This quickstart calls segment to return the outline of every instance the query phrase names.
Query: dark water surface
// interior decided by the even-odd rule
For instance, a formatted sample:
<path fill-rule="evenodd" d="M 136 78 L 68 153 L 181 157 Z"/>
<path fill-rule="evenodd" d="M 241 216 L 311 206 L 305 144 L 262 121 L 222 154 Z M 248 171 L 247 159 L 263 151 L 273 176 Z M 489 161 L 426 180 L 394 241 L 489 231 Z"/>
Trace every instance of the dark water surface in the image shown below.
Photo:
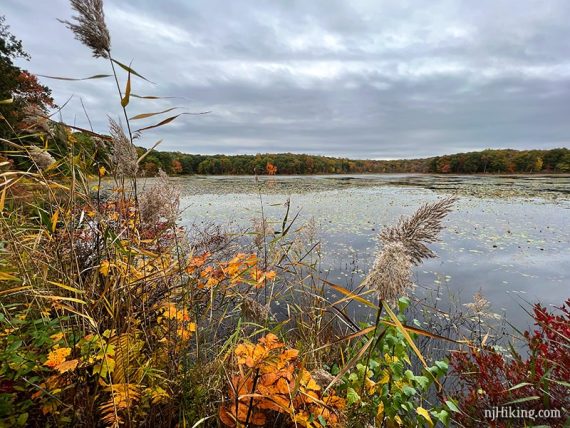
<path fill-rule="evenodd" d="M 383 226 L 394 224 L 401 215 L 411 213 L 423 203 L 435 200 L 445 194 L 455 194 L 459 196 L 455 211 L 448 217 L 441 242 L 432 246 L 439 256 L 415 269 L 416 293 L 420 295 L 430 289 L 448 289 L 464 303 L 471 302 L 473 294 L 480 290 L 491 303 L 493 312 L 505 313 L 509 322 L 522 329 L 529 327 L 529 318 L 519 305 L 529 308 L 527 302 L 541 302 L 544 306 L 559 305 L 570 296 L 570 177 L 497 177 L 402 175 L 365 175 L 361 176 L 298 176 L 255 179 L 251 177 L 191 177 L 175 179 L 183 191 L 183 222 L 187 224 L 216 222 L 241 227 L 250 226 L 261 214 L 260 193 L 266 217 L 278 221 L 282 219 L 285 211 L 284 204 L 290 197 L 292 213 L 300 212 L 299 223 L 315 218 L 323 250 L 323 267 L 331 281 L 350 286 L 358 283 L 372 264 L 376 247 L 376 236 Z M 444 290 L 442 300 L 448 294 Z"/>

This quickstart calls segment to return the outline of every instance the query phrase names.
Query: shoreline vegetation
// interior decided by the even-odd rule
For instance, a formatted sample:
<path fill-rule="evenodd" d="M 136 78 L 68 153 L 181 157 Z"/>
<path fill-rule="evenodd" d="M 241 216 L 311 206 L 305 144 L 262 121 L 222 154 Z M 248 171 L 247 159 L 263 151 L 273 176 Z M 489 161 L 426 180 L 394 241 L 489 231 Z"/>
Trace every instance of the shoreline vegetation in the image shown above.
<path fill-rule="evenodd" d="M 140 151 L 134 144 L 144 131 L 172 123 L 172 117 L 132 132 L 131 102 L 149 102 L 132 94 L 143 75 L 115 58 L 101 0 L 71 0 L 72 20 L 63 22 L 110 72 L 102 77 L 115 81 L 122 118 L 110 118 L 108 135 L 87 134 L 50 118 L 49 109 L 54 108 L 49 89 L 38 84 L 34 76 L 13 66 L 12 59 L 25 55 L 22 46 L 0 19 L 0 65 L 11 73 L 1 73 L 0 169 L 0 427 L 279 427 L 323 428 L 520 426 L 520 419 L 490 421 L 488 410 L 513 407 L 536 416 L 532 423 L 560 427 L 567 423 L 570 405 L 570 299 L 553 308 L 530 303 L 526 309 L 535 326 L 530 332 L 505 331 L 507 322 L 491 311 L 491 304 L 481 293 L 449 315 L 413 297 L 414 268 L 437 256 L 432 247 L 445 227 L 447 215 L 456 208 L 457 196 L 450 195 L 428 202 L 380 231 L 374 260 L 362 282 L 349 288 L 329 281 L 321 269 L 321 247 L 315 222 L 303 222 L 287 201 L 279 218 L 267 218 L 261 194 L 256 218 L 243 234 L 228 233 L 222 225 L 181 226 L 180 189 L 168 174 L 184 172 L 184 162 L 157 152 Z M 514 154 L 504 162 L 526 172 L 566 167 L 567 149 Z M 287 172 L 287 163 L 261 158 L 258 166 L 269 176 Z M 137 183 L 137 176 L 158 175 L 144 190 Z M 197 166 L 217 168 L 224 160 L 201 160 Z M 373 317 L 361 317 L 350 309 L 362 304 Z M 103 196 L 102 182 L 109 178 L 114 186 Z M 307 157 L 297 165 L 302 169 L 318 158 Z M 493 170 L 489 159 L 483 171 Z"/>
<path fill-rule="evenodd" d="M 560 148 L 545 150 L 514 150 L 508 149 L 486 150 L 415 159 L 387 160 L 363 160 L 315 155 L 284 153 L 270 153 L 250 155 L 206 155 L 164 151 L 136 147 L 137 156 L 142 157 L 139 174 L 148 177 L 157 176 L 161 169 L 171 176 L 204 175 L 243 175 L 247 176 L 264 175 L 338 175 L 361 174 L 414 174 L 508 176 L 570 175 L 570 149 Z M 92 135 L 74 131 L 74 136 L 84 147 L 86 156 L 92 159 L 91 171 L 95 172 L 98 164 L 104 164 L 112 152 L 107 135 L 94 139 Z M 24 169 L 29 166 L 25 161 L 8 157 L 8 161 L 18 169 Z M 65 154 L 64 147 L 54 147 L 46 153 L 59 149 L 60 155 Z"/>
<path fill-rule="evenodd" d="M 570 174 L 570 151 L 567 147 L 547 150 L 487 150 L 416 159 L 386 160 L 362 160 L 302 154 L 285 153 L 246 155 L 203 155 L 157 151 L 148 153 L 142 168 L 145 174 L 151 176 L 156 174 L 159 168 L 172 175 L 309 175 L 334 174 L 402 173 L 487 175 L 548 174 Z M 140 155 L 147 153 L 146 149 L 138 148 Z"/>

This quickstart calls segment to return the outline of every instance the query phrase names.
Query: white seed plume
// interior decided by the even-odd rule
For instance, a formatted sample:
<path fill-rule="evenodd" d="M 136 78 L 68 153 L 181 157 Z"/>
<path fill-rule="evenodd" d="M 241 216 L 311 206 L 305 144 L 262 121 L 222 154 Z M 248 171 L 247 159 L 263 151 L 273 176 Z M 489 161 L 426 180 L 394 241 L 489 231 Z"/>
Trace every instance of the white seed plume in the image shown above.
<path fill-rule="evenodd" d="M 425 259 L 437 256 L 425 245 L 437 241 L 439 232 L 443 229 L 442 221 L 451 210 L 452 206 L 455 201 L 455 197 L 448 197 L 434 203 L 422 205 L 411 217 L 399 219 L 398 225 L 386 228 L 379 234 L 379 239 L 383 245 L 382 250 L 378 252 L 372 268 L 364 281 L 364 285 L 376 291 L 380 300 L 394 302 L 400 297 L 404 296 L 413 287 L 412 274 L 412 267 L 421 263 Z"/>
<path fill-rule="evenodd" d="M 52 155 L 46 151 L 39 148 L 33 145 L 29 150 L 29 155 L 32 160 L 37 166 L 39 169 L 44 170 L 56 162 Z"/>
<path fill-rule="evenodd" d="M 112 139 L 112 149 L 113 155 L 112 162 L 115 172 L 119 176 L 128 176 L 135 177 L 138 171 L 138 157 L 135 146 L 134 146 L 126 135 L 121 125 L 112 119 L 109 119 L 110 132 Z"/>
<path fill-rule="evenodd" d="M 170 182 L 168 176 L 164 171 L 160 170 L 156 183 L 150 188 L 142 193 L 139 199 L 139 204 L 140 214 L 143 222 L 150 224 L 155 224 L 159 222 L 166 222 L 170 224 L 174 224 L 178 218 L 180 203 L 180 190 Z"/>
<path fill-rule="evenodd" d="M 80 41 L 92 50 L 94 56 L 97 57 L 109 58 L 111 43 L 110 35 L 104 19 L 103 4 L 103 0 L 71 0 L 71 5 L 78 15 L 71 17 L 76 23 L 65 21 L 61 21 L 75 34 L 75 38 Z"/>

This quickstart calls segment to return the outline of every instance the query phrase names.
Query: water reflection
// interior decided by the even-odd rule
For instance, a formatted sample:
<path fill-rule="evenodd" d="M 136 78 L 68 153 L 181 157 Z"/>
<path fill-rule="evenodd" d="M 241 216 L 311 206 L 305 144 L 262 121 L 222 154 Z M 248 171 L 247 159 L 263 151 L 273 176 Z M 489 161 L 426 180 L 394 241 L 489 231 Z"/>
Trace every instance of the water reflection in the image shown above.
<path fill-rule="evenodd" d="M 283 205 L 291 193 L 292 212 L 300 211 L 300 222 L 315 217 L 319 228 L 323 251 L 323 266 L 330 280 L 346 285 L 357 284 L 371 265 L 376 245 L 375 236 L 384 225 L 393 224 L 401 214 L 409 214 L 424 202 L 436 200 L 441 192 L 451 191 L 460 195 L 455 211 L 449 216 L 441 243 L 433 245 L 439 257 L 416 268 L 415 277 L 419 287 L 414 291 L 420 295 L 433 288 L 448 287 L 464 302 L 470 302 L 474 293 L 480 290 L 492 304 L 494 312 L 505 312 L 510 322 L 518 328 L 528 328 L 529 318 L 519 305 L 529 308 L 525 302 L 540 302 L 544 305 L 559 305 L 569 296 L 570 272 L 570 203 L 564 198 L 570 187 L 568 178 L 504 178 L 448 177 L 444 180 L 434 180 L 426 176 L 387 175 L 382 176 L 328 177 L 281 177 L 271 182 L 271 186 L 248 177 L 183 178 L 179 180 L 185 191 L 183 220 L 187 223 L 216 222 L 247 226 L 260 215 L 260 192 L 266 216 L 281 221 L 284 211 Z M 473 190 L 475 186 L 486 187 L 485 193 Z M 445 305 L 445 292 L 441 304 Z M 501 188 L 506 190 L 494 195 Z"/>

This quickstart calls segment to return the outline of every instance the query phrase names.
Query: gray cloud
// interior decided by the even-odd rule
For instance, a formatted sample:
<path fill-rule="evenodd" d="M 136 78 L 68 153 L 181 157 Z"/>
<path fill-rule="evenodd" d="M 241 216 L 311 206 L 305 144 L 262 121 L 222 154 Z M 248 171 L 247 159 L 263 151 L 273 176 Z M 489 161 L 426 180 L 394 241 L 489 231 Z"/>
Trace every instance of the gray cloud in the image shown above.
<path fill-rule="evenodd" d="M 177 95 L 180 99 L 153 101 L 133 100 L 128 110 L 132 114 L 182 105 L 184 111 L 213 111 L 207 116 L 183 116 L 167 127 L 145 133 L 139 144 L 149 146 L 162 137 L 162 149 L 204 153 L 302 152 L 361 158 L 384 158 L 415 157 L 488 148 L 546 148 L 570 145 L 570 123 L 568 116 L 570 95 L 570 3 L 565 0 L 538 2 L 532 0 L 460 2 L 387 1 L 295 0 L 270 2 L 213 0 L 184 0 L 123 2 L 106 0 L 105 10 L 115 56 L 159 84 L 152 85 L 136 78 L 133 91 L 145 95 Z M 71 11 L 66 0 L 32 1 L 7 0 L 2 13 L 32 56 L 31 63 L 21 64 L 33 72 L 48 75 L 82 76 L 108 72 L 109 63 L 94 58 L 56 18 L 68 19 Z M 61 115 L 65 121 L 88 127 L 79 99 L 81 95 L 96 130 L 105 132 L 106 114 L 119 115 L 116 91 L 111 80 L 72 83 L 46 80 L 61 105 L 71 95 L 75 96 Z M 150 119 L 140 126 L 158 121 Z"/>

